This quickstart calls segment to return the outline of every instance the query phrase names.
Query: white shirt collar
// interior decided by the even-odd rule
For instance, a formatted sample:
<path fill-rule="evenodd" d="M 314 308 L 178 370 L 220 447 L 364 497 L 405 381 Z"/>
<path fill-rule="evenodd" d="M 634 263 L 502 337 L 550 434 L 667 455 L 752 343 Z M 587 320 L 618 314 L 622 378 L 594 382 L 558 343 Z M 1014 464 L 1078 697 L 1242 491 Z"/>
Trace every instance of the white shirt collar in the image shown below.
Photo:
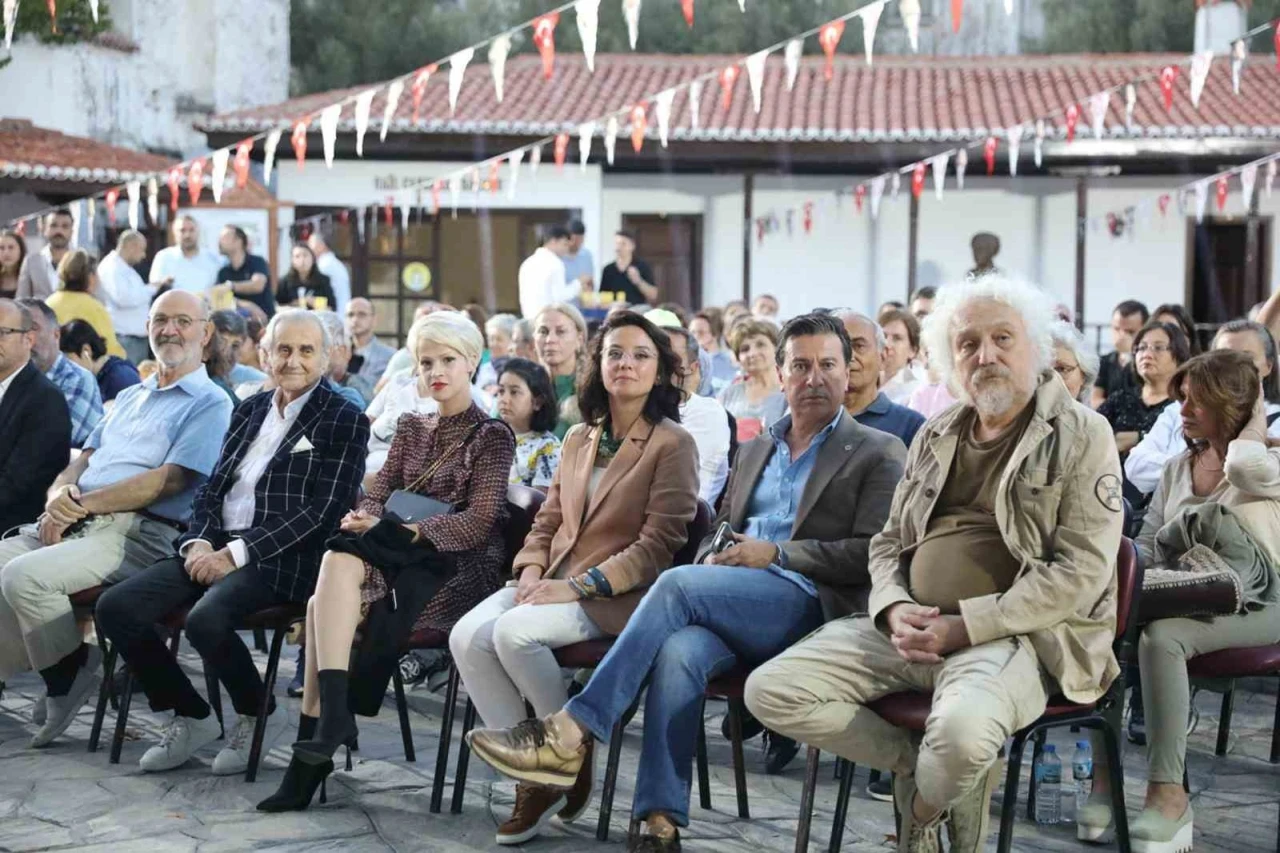
<path fill-rule="evenodd" d="M 11 373 L 9 377 L 0 382 L 0 399 L 2 399 L 16 377 L 26 366 L 26 362 L 23 365 Z"/>
<path fill-rule="evenodd" d="M 321 382 L 325 381 L 323 377 L 299 397 L 285 406 L 283 412 L 282 419 L 289 421 L 295 420 Z M 279 416 L 280 410 L 279 405 L 282 393 L 278 387 L 272 397 L 271 410 Z"/>

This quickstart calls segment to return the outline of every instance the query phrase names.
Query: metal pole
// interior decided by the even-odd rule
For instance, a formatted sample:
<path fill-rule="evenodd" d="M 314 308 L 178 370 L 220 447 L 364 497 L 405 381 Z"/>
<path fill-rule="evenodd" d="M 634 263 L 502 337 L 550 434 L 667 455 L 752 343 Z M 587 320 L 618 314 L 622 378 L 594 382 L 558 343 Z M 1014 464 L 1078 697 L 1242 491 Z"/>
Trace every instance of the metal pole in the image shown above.
<path fill-rule="evenodd" d="M 1077 179 L 1076 191 L 1077 211 L 1075 298 L 1075 316 L 1077 328 L 1083 329 L 1085 305 L 1085 275 L 1088 195 L 1087 178 L 1080 175 Z"/>
<path fill-rule="evenodd" d="M 742 299 L 749 304 L 751 299 L 751 265 L 753 230 L 753 203 L 754 173 L 749 171 L 744 174 L 743 193 L 744 197 L 743 212 L 743 256 Z"/>
<path fill-rule="evenodd" d="M 910 198 L 909 223 L 908 268 L 907 291 L 907 301 L 911 298 L 917 287 L 918 236 L 919 230 L 919 197 L 913 192 Z"/>

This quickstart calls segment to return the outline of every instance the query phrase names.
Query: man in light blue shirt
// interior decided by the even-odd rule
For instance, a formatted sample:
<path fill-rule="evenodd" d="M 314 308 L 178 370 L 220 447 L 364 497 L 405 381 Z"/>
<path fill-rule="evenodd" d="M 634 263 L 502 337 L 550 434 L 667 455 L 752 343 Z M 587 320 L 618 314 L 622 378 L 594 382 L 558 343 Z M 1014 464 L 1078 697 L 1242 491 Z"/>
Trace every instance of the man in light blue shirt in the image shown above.
<path fill-rule="evenodd" d="M 565 279 L 569 282 L 577 282 L 583 291 L 590 289 L 594 291 L 594 260 L 590 251 L 584 247 L 585 227 L 581 220 L 569 220 L 566 226 L 570 234 L 569 251 L 562 259 L 565 269 Z"/>
<path fill-rule="evenodd" d="M 39 727 L 31 746 L 44 746 L 63 733 L 94 689 L 102 656 L 97 647 L 85 644 L 67 596 L 137 571 L 168 555 L 191 512 L 193 497 L 215 466 L 230 419 L 232 403 L 209 378 L 202 363 L 202 352 L 214 331 L 201 296 L 172 290 L 152 303 L 147 330 L 159 369 L 153 377 L 120 393 L 113 408 L 87 438 L 83 452 L 54 481 L 41 519 L 0 545 L 0 682 L 30 667 L 41 672 L 48 696 L 37 701 L 33 722 Z"/>

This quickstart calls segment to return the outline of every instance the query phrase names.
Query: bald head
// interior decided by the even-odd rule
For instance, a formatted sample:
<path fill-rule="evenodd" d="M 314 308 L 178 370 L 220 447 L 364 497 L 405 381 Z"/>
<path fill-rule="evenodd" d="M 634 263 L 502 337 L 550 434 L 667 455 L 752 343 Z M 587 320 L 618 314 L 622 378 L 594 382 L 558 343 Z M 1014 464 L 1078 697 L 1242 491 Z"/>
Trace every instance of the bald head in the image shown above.
<path fill-rule="evenodd" d="M 203 351 L 213 332 L 207 307 L 201 297 L 190 292 L 171 290 L 160 296 L 151 306 L 148 323 L 148 331 L 152 350 L 165 371 L 176 371 L 179 377 L 195 369 L 201 364 Z"/>

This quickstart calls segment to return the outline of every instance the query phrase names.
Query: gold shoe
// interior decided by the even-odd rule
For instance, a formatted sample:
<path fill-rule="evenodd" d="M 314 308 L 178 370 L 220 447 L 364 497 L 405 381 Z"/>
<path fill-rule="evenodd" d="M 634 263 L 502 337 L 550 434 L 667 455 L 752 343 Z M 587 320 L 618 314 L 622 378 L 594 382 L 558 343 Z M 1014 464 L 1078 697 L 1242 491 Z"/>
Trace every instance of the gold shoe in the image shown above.
<path fill-rule="evenodd" d="M 587 754 L 586 743 L 574 749 L 563 745 L 549 717 L 543 720 L 533 719 L 524 721 L 510 729 L 479 729 L 472 732 L 469 739 L 471 748 L 476 755 L 501 773 L 516 780 L 559 790 L 567 790 L 573 787 Z"/>

